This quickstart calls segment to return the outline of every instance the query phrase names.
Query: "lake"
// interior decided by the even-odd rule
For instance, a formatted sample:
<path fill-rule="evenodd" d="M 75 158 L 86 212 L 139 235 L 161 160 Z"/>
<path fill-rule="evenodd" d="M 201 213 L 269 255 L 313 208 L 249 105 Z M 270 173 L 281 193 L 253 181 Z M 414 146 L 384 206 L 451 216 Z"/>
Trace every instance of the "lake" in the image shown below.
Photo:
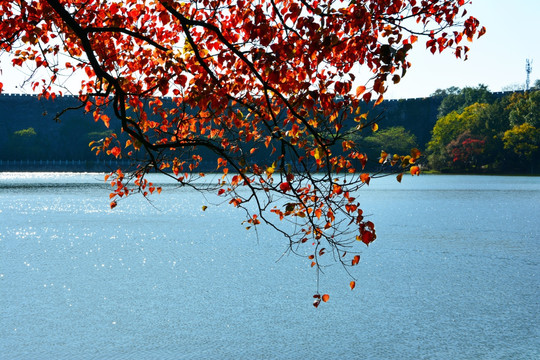
<path fill-rule="evenodd" d="M 228 205 L 215 206 L 216 199 L 167 185 L 161 195 L 151 196 L 151 203 L 136 195 L 123 201 L 113 211 L 109 207 L 109 189 L 101 174 L 0 173 L 0 359 L 281 359 L 540 359 L 540 177 L 422 175 L 418 177 L 405 176 L 400 184 L 392 177 L 374 180 L 357 195 L 365 212 L 377 227 L 377 240 L 362 251 L 362 259 L 352 274 L 358 279 L 355 291 L 348 289 L 349 277 L 340 266 L 329 267 L 321 278 L 321 291 L 331 294 L 330 301 L 315 309 L 311 304 L 317 280 L 308 260 L 293 255 L 281 256 L 288 246 L 284 238 L 261 226 L 258 236 L 241 224 L 243 214 Z"/>

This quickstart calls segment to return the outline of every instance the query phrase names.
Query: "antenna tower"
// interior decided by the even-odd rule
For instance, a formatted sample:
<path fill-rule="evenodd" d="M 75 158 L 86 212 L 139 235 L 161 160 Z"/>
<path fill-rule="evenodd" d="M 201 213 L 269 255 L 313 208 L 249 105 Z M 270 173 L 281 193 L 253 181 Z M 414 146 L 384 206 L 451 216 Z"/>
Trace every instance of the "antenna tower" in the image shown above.
<path fill-rule="evenodd" d="M 525 90 L 527 91 L 529 90 L 530 80 L 530 74 L 532 71 L 532 60 L 528 59 L 526 59 L 526 73 L 527 73 Z"/>

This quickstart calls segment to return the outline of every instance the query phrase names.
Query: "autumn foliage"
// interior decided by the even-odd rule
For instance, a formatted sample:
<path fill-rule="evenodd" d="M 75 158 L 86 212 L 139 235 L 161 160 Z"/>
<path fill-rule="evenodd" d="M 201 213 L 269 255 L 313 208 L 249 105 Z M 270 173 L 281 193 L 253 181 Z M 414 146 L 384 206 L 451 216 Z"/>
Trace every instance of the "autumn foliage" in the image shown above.
<path fill-rule="evenodd" d="M 203 175 L 198 169 L 208 153 L 219 156 L 215 170 L 224 174 L 214 186 L 199 189 L 214 191 L 234 206 L 245 210 L 249 227 L 265 222 L 288 238 L 291 251 L 308 255 L 311 264 L 319 272 L 325 258 L 349 266 L 358 265 L 358 241 L 367 245 L 376 239 L 374 223 L 364 218 L 358 199 L 358 190 L 380 174 L 363 172 L 368 160 L 360 145 L 350 139 L 354 131 L 377 131 L 377 124 L 366 122 L 367 103 L 380 104 L 389 85 L 399 82 L 411 66 L 408 55 L 413 46 L 424 46 L 433 53 L 448 50 L 464 58 L 469 48 L 462 43 L 486 32 L 476 19 L 465 14 L 466 0 L 435 1 L 396 0 L 320 1 L 292 0 L 204 0 L 200 1 L 144 0 L 107 1 L 87 0 L 0 0 L 1 49 L 10 56 L 13 65 L 29 68 L 34 76 L 28 78 L 28 86 L 48 98 L 67 93 L 66 82 L 81 81 L 78 94 L 83 108 L 108 127 L 111 121 L 121 122 L 122 132 L 92 144 L 94 150 L 118 158 L 132 158 L 136 167 L 119 170 L 107 177 L 113 186 L 111 208 L 120 200 L 136 191 L 148 195 L 162 190 L 148 182 L 144 175 L 151 171 L 163 172 L 182 185 L 194 185 Z M 414 151 L 405 155 L 383 153 L 380 159 L 381 170 L 420 172 L 416 162 L 421 153 Z M 328 301 L 329 295 L 319 295 L 318 288 L 314 305 Z M 112 108 L 116 117 L 108 118 L 105 108 Z"/>

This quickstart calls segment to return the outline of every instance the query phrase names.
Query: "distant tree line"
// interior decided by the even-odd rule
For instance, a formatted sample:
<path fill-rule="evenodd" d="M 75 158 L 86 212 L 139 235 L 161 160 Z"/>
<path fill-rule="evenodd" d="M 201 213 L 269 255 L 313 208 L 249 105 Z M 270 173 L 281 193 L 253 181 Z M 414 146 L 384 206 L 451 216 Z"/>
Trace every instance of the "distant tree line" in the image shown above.
<path fill-rule="evenodd" d="M 536 173 L 540 171 L 540 85 L 538 80 L 533 88 L 527 92 L 515 92 L 498 99 L 483 85 L 473 88 L 452 88 L 438 91 L 433 95 L 442 97 L 437 116 L 437 121 L 433 127 L 431 139 L 426 145 L 427 164 L 430 169 L 446 172 L 501 173 Z"/>
<path fill-rule="evenodd" d="M 386 101 L 370 111 L 367 122 L 377 119 L 380 128 L 376 131 L 367 128 L 352 136 L 352 140 L 361 145 L 370 160 L 367 167 L 370 171 L 379 166 L 378 159 L 382 151 L 392 154 L 406 154 L 413 148 L 418 148 L 424 155 L 423 168 L 441 172 L 479 173 L 538 173 L 540 169 L 540 81 L 528 92 L 492 93 L 483 85 L 461 88 L 453 87 L 437 91 L 427 98 Z M 89 143 L 109 136 L 113 131 L 119 134 L 119 129 L 108 129 L 100 122 L 94 122 L 91 115 L 80 110 L 71 110 L 56 118 L 64 109 L 78 106 L 77 97 L 61 97 L 52 101 L 30 96 L 0 95 L 0 160 L 70 160 L 97 161 L 96 154 L 89 149 Z M 210 164 L 204 171 L 213 171 Z M 359 125 L 353 122 L 350 127 Z"/>

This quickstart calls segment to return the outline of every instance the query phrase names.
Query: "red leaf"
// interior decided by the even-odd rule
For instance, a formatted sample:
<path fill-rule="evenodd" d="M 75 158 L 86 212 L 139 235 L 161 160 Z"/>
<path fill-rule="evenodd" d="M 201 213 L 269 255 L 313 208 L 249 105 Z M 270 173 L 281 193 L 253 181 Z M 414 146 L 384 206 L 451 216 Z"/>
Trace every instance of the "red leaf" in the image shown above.
<path fill-rule="evenodd" d="M 282 192 L 286 192 L 290 190 L 291 190 L 290 184 L 288 182 L 284 182 L 282 183 L 281 183 L 279 187 Z"/>
<path fill-rule="evenodd" d="M 372 241 L 373 243 L 374 238 L 374 234 L 373 233 L 369 231 L 365 231 L 362 235 L 362 242 L 363 242 L 367 245 L 369 245 Z"/>
<path fill-rule="evenodd" d="M 371 99 L 372 94 L 370 93 L 366 93 L 363 95 L 363 99 L 366 103 L 370 103 L 369 102 Z"/>
<path fill-rule="evenodd" d="M 352 260 L 351 265 L 354 266 L 358 264 L 360 260 L 360 256 L 358 255 L 356 255 Z"/>
<path fill-rule="evenodd" d="M 115 146 L 112 150 L 111 148 L 111 154 L 115 156 L 117 158 L 119 157 L 121 153 L 121 149 L 119 147 Z"/>
<path fill-rule="evenodd" d="M 479 38 L 485 34 L 486 32 L 486 28 L 484 27 L 483 26 L 479 32 L 478 37 Z"/>

